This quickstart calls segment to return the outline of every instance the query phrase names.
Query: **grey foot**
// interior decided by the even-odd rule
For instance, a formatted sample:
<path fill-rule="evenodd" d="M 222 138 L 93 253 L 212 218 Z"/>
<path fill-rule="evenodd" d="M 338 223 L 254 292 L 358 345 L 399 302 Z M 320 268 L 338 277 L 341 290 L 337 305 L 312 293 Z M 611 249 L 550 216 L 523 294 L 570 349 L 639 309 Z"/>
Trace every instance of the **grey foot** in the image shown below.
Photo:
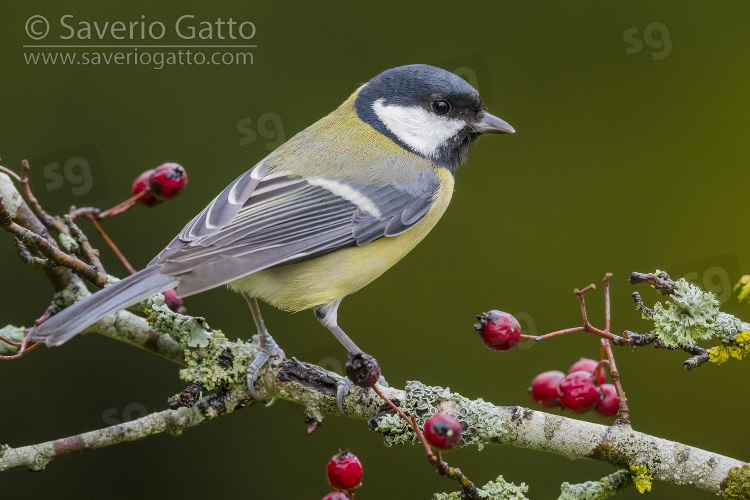
<path fill-rule="evenodd" d="M 345 376 L 341 378 L 337 384 L 337 393 L 336 397 L 337 405 L 339 411 L 342 415 L 346 415 L 343 407 L 343 398 L 349 394 L 350 387 L 354 384 Z M 378 384 L 379 384 L 385 387 L 389 387 L 389 385 L 384 377 L 381 375 L 378 380 Z"/>
<path fill-rule="evenodd" d="M 268 335 L 251 363 L 246 370 L 246 379 L 249 391 L 252 397 L 257 401 L 261 401 L 261 399 L 257 393 L 254 385 L 258 378 L 261 369 L 267 362 L 272 355 L 279 355 L 284 356 L 283 352 L 272 338 Z M 269 405 L 273 402 L 273 398 L 269 404 Z"/>

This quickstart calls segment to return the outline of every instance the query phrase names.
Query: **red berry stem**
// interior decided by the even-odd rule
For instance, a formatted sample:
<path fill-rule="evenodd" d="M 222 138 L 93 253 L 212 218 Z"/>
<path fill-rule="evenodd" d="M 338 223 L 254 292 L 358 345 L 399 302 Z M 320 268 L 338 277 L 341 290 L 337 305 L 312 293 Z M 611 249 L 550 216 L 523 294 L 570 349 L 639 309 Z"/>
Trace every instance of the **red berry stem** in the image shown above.
<path fill-rule="evenodd" d="M 134 206 L 138 200 L 148 193 L 147 191 L 143 191 L 102 212 L 99 208 L 93 207 L 81 207 L 83 208 L 72 207 L 69 212 L 69 216 L 74 219 L 80 216 L 85 216 L 91 219 L 101 219 L 123 213 Z"/>
<path fill-rule="evenodd" d="M 608 365 L 611 377 L 616 389 L 618 397 L 619 409 L 618 416 L 616 422 L 629 423 L 629 410 L 626 397 L 622 386 L 609 339 L 603 338 L 601 341 L 601 347 L 606 354 L 609 362 Z M 611 321 L 610 304 L 610 283 L 611 273 L 606 273 L 603 281 L 604 285 L 605 305 L 605 331 L 609 334 Z"/>
<path fill-rule="evenodd" d="M 602 339 L 601 342 L 604 349 L 608 357 L 610 373 L 612 378 L 613 385 L 615 386 L 617 393 L 619 405 L 619 410 L 616 422 L 625 423 L 629 423 L 629 408 L 627 404 L 627 399 L 621 383 L 619 373 L 616 367 L 611 345 L 607 339 Z"/>
<path fill-rule="evenodd" d="M 584 331 L 586 327 L 575 327 L 553 332 L 539 336 L 532 337 L 536 340 L 542 340 L 547 338 L 561 335 L 566 333 L 570 333 L 578 331 Z"/>
<path fill-rule="evenodd" d="M 604 286 L 605 310 L 605 332 L 610 332 L 611 320 L 610 290 L 610 279 L 613 273 L 605 273 L 605 276 L 603 280 Z"/>
<path fill-rule="evenodd" d="M 607 325 L 603 331 L 591 325 L 588 320 L 584 297 L 585 292 L 596 288 L 595 284 L 591 284 L 580 290 L 576 288 L 574 292 L 578 297 L 583 319 L 583 326 L 560 330 L 536 337 L 536 340 L 542 340 L 551 337 L 578 331 L 583 331 L 594 334 L 598 336 L 606 339 L 615 341 L 618 345 L 623 342 L 623 338 L 609 332 L 609 324 L 610 320 L 607 319 Z M 605 277 L 605 309 L 609 319 L 609 278 L 612 273 L 607 273 Z"/>
<path fill-rule="evenodd" d="M 101 219 L 106 217 L 111 216 L 117 215 L 124 212 L 134 206 L 138 200 L 144 196 L 148 191 L 142 191 L 117 205 L 105 211 L 98 214 L 97 218 Z"/>
<path fill-rule="evenodd" d="M 464 475 L 460 469 L 449 466 L 446 462 L 442 460 L 442 456 L 439 451 L 436 457 L 431 448 L 417 422 L 416 416 L 412 415 L 408 417 L 393 403 L 374 385 L 372 387 L 373 391 L 390 406 L 410 425 L 425 449 L 428 459 L 438 473 L 458 482 L 461 486 L 466 496 L 466 498 L 480 500 L 479 492 L 476 486 Z"/>
<path fill-rule="evenodd" d="M 376 385 L 371 386 L 373 391 L 399 414 L 407 423 L 411 424 L 410 418 L 405 415 L 402 410 L 401 410 L 384 395 L 377 387 Z M 417 429 L 418 432 L 418 426 Z"/>
<path fill-rule="evenodd" d="M 442 455 L 440 451 L 437 452 L 437 456 L 433 453 L 431 448 L 424 435 L 421 431 L 417 423 L 416 416 L 412 415 L 408 421 L 425 449 L 428 458 L 431 464 L 436 470 L 440 474 L 458 482 L 462 488 L 467 498 L 479 500 L 481 498 L 477 487 L 463 473 L 460 469 L 450 466 L 442 459 Z"/>
<path fill-rule="evenodd" d="M 106 233 L 103 229 L 98 222 L 96 218 L 90 217 L 91 221 L 95 227 L 113 251 L 118 258 L 123 264 L 130 274 L 135 274 L 136 270 L 132 267 L 128 261 L 113 241 Z"/>
<path fill-rule="evenodd" d="M 597 364 L 596 367 L 592 373 L 592 377 L 597 385 L 601 385 L 600 382 L 600 377 L 603 372 L 603 365 L 609 366 L 609 361 L 602 359 L 604 352 L 604 342 L 609 342 L 605 339 L 601 339 L 600 356 L 600 360 Z"/>

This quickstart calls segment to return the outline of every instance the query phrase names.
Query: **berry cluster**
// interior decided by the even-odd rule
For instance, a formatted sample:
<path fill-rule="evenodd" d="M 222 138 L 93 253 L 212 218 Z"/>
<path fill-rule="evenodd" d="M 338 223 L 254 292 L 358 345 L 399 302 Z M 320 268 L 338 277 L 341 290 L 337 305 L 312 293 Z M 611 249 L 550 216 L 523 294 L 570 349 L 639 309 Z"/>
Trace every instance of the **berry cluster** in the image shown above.
<path fill-rule="evenodd" d="M 566 374 L 560 371 L 555 370 L 543 372 L 534 378 L 529 389 L 532 400 L 541 404 L 546 407 L 557 407 L 561 406 L 576 413 L 584 413 L 594 409 L 602 416 L 612 417 L 618 414 L 619 404 L 614 384 L 606 384 L 606 376 L 603 369 L 603 365 L 591 359 L 582 358 L 571 366 Z"/>

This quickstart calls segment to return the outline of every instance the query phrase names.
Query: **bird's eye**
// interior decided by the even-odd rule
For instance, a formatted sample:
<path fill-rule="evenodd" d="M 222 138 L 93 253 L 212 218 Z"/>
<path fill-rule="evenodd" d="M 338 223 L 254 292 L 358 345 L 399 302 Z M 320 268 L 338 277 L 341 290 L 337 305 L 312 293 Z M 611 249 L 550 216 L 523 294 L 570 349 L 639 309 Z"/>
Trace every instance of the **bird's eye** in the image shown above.
<path fill-rule="evenodd" d="M 445 115 L 450 111 L 451 107 L 449 103 L 445 100 L 434 100 L 431 105 L 432 110 L 438 115 Z"/>

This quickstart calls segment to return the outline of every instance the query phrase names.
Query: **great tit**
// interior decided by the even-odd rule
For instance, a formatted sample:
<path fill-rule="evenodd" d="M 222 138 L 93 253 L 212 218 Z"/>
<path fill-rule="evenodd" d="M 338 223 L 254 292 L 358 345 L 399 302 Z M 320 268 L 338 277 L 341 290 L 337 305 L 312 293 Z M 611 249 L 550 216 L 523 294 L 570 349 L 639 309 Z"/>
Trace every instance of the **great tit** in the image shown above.
<path fill-rule="evenodd" d="M 356 90 L 340 107 L 290 139 L 249 170 L 234 180 L 167 245 L 144 269 L 68 307 L 35 328 L 30 338 L 50 346 L 59 346 L 101 318 L 155 294 L 175 288 L 178 297 L 186 297 L 224 284 L 243 295 L 249 304 L 260 338 L 262 349 L 248 370 L 248 385 L 255 396 L 253 384 L 259 370 L 277 346 L 264 327 L 257 299 L 289 312 L 312 308 L 317 318 L 353 354 L 361 352 L 337 324 L 337 310 L 343 298 L 370 283 L 407 254 L 433 228 L 450 203 L 457 167 L 465 161 L 469 145 L 484 133 L 514 133 L 512 126 L 488 112 L 477 91 L 460 77 L 437 67 L 418 64 L 387 69 Z"/>

